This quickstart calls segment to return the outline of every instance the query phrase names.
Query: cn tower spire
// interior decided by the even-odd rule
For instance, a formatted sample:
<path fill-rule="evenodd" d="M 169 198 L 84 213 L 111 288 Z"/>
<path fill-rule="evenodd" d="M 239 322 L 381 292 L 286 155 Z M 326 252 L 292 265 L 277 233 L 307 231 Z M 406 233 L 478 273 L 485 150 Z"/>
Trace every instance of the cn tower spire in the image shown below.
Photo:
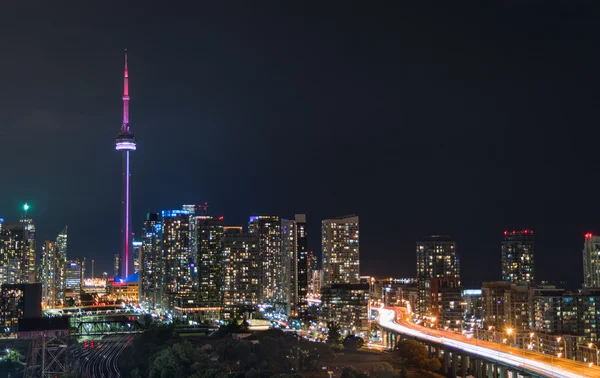
<path fill-rule="evenodd" d="M 123 101 L 123 121 L 121 131 L 129 131 L 129 101 L 130 99 L 129 94 L 128 71 L 128 64 L 127 49 L 125 49 L 124 56 L 124 91 L 122 99 Z"/>
<path fill-rule="evenodd" d="M 121 212 L 121 246 L 119 254 L 119 277 L 125 280 L 129 275 L 129 265 L 130 259 L 129 252 L 132 247 L 131 232 L 130 175 L 130 152 L 136 151 L 136 140 L 134 134 L 131 132 L 129 122 L 129 94 L 128 71 L 127 50 L 125 50 L 124 78 L 123 101 L 123 118 L 122 125 L 116 139 L 115 149 L 121 152 L 123 161 L 122 170 L 122 189 Z"/>

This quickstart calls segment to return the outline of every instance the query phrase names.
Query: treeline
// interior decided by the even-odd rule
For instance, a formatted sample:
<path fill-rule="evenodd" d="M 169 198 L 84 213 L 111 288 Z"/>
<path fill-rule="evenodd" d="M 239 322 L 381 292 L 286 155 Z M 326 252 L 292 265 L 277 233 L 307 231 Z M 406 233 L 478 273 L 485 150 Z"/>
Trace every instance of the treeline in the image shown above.
<path fill-rule="evenodd" d="M 221 338 L 207 339 L 193 343 L 176 335 L 172 327 L 161 326 L 152 328 L 136 337 L 131 348 L 127 348 L 120 360 L 120 368 L 123 376 L 133 378 L 270 378 L 294 376 L 300 378 L 303 374 L 321 369 L 322 361 L 336 358 L 331 347 L 325 344 L 306 342 L 280 330 L 272 330 L 255 333 L 252 337 L 259 343 L 243 340 L 236 340 L 230 335 L 236 330 L 225 327 L 219 331 Z"/>

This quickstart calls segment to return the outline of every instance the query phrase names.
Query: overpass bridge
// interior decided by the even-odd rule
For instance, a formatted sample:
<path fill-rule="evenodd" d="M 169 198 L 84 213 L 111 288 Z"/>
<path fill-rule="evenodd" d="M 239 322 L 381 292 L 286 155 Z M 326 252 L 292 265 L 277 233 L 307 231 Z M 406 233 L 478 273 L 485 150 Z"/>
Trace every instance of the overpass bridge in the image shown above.
<path fill-rule="evenodd" d="M 548 378 L 600 378 L 600 368 L 596 366 L 526 350 L 476 339 L 467 338 L 461 334 L 435 329 L 431 329 L 416 325 L 403 312 L 389 308 L 376 309 L 379 313 L 377 320 L 378 325 L 383 329 L 384 342 L 388 348 L 393 349 L 401 337 L 417 340 L 428 346 L 430 352 L 443 359 L 442 365 L 445 373 L 453 377 L 460 376 L 464 378 L 471 374 L 478 378 L 509 378 L 525 377 Z"/>

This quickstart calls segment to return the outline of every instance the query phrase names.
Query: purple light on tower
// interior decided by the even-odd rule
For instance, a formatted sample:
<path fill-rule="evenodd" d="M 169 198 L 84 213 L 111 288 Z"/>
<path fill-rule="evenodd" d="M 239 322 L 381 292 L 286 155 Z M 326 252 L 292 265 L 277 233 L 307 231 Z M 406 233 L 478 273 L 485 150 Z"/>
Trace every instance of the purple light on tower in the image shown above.
<path fill-rule="evenodd" d="M 123 120 L 121 128 L 116 140 L 116 151 L 123 151 L 122 182 L 121 221 L 121 245 L 119 267 L 119 277 L 125 280 L 129 274 L 129 251 L 132 245 L 130 214 L 131 209 L 130 200 L 130 171 L 129 167 L 130 151 L 136 151 L 136 140 L 134 134 L 131 132 L 129 122 L 129 94 L 128 75 L 127 50 L 125 50 L 124 82 L 123 105 Z"/>

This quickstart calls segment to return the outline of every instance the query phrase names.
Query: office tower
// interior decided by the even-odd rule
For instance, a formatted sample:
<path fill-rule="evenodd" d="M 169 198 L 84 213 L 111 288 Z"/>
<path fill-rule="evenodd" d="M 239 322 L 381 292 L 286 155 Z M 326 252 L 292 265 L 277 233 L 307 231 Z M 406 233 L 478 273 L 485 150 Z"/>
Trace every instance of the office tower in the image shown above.
<path fill-rule="evenodd" d="M 281 219 L 281 238 L 282 262 L 281 271 L 282 293 L 282 302 L 286 304 L 286 313 L 290 314 L 297 315 L 300 309 L 299 306 L 305 307 L 308 284 L 307 258 L 306 216 L 303 214 L 297 214 L 294 220 Z"/>
<path fill-rule="evenodd" d="M 58 272 L 56 254 L 56 247 L 53 241 L 46 240 L 42 245 L 41 266 L 41 273 L 40 282 L 42 286 L 42 300 L 44 308 L 52 308 L 58 303 L 57 286 L 57 280 L 56 273 Z"/>
<path fill-rule="evenodd" d="M 261 302 L 281 306 L 285 304 L 285 295 L 282 283 L 282 273 L 281 234 L 281 228 L 280 221 L 278 216 L 251 216 L 248 229 L 249 233 L 258 237 L 261 262 L 261 289 L 262 291 Z"/>
<path fill-rule="evenodd" d="M 163 268 L 161 293 L 163 305 L 170 309 L 174 309 L 176 297 L 188 296 L 192 294 L 192 285 L 190 265 L 189 246 L 190 237 L 189 232 L 189 212 L 184 210 L 170 210 L 161 212 L 162 220 L 162 250 L 161 252 Z"/>
<path fill-rule="evenodd" d="M 162 224 L 157 213 L 148 213 L 143 223 L 142 232 L 142 241 L 141 256 L 139 281 L 140 283 L 138 296 L 141 302 L 144 302 L 153 309 L 157 305 L 157 295 L 160 295 L 162 272 L 162 257 L 161 252 Z"/>
<path fill-rule="evenodd" d="M 261 262 L 259 245 L 260 241 L 258 235 L 245 233 L 229 233 L 223 237 L 222 242 L 224 265 L 223 301 L 226 318 L 233 318 L 243 313 L 248 307 L 254 306 L 260 303 L 262 293 L 260 289 Z"/>
<path fill-rule="evenodd" d="M 504 239 L 501 246 L 502 268 L 502 280 L 514 282 L 534 282 L 535 278 L 535 272 L 534 257 L 535 253 L 534 234 L 533 230 L 526 229 L 522 230 L 504 231 Z"/>
<path fill-rule="evenodd" d="M 120 269 L 120 268 L 122 264 L 122 254 L 120 253 L 118 253 L 114 255 L 114 276 L 115 278 L 119 277 Z"/>
<path fill-rule="evenodd" d="M 323 263 L 322 267 L 324 280 L 323 285 L 338 284 L 360 284 L 359 240 L 359 217 L 354 215 L 345 217 L 323 220 L 322 223 L 322 259 Z"/>
<path fill-rule="evenodd" d="M 132 243 L 133 249 L 133 253 L 134 259 L 133 263 L 134 269 L 134 273 L 136 273 L 139 271 L 141 254 L 142 242 L 140 241 L 135 241 L 135 239 Z"/>
<path fill-rule="evenodd" d="M 70 297 L 75 303 L 79 300 L 81 294 L 84 278 L 84 259 L 77 257 L 72 260 L 68 260 L 65 265 L 65 301 L 67 302 Z"/>
<path fill-rule="evenodd" d="M 460 273 L 460 260 L 456 248 L 456 242 L 447 236 L 434 235 L 416 243 L 417 261 L 417 274 L 419 293 L 419 302 L 416 311 L 423 317 L 428 317 L 436 326 L 454 329 L 459 328 L 462 317 Z"/>
<path fill-rule="evenodd" d="M 198 293 L 198 300 L 199 316 L 202 321 L 218 319 L 220 318 L 223 305 L 222 291 L 224 278 L 223 253 L 221 243 L 224 236 L 224 221 L 223 217 L 215 218 L 205 215 L 193 217 L 195 225 L 193 229 L 196 234 L 194 238 L 197 245 L 197 256 L 195 259 L 197 263 Z"/>
<path fill-rule="evenodd" d="M 584 281 L 583 288 L 600 288 L 600 236 L 596 236 L 591 233 L 586 233 L 584 242 L 583 259 Z"/>
<path fill-rule="evenodd" d="M 121 246 L 119 260 L 119 271 L 117 275 L 123 279 L 127 278 L 129 274 L 130 255 L 132 231 L 131 226 L 131 218 L 130 214 L 131 210 L 130 197 L 130 152 L 136 150 L 136 138 L 130 129 L 129 120 L 129 99 L 128 68 L 127 51 L 125 49 L 124 83 L 123 104 L 123 120 L 120 131 L 116 139 L 116 150 L 122 152 L 122 177 L 121 226 Z"/>

